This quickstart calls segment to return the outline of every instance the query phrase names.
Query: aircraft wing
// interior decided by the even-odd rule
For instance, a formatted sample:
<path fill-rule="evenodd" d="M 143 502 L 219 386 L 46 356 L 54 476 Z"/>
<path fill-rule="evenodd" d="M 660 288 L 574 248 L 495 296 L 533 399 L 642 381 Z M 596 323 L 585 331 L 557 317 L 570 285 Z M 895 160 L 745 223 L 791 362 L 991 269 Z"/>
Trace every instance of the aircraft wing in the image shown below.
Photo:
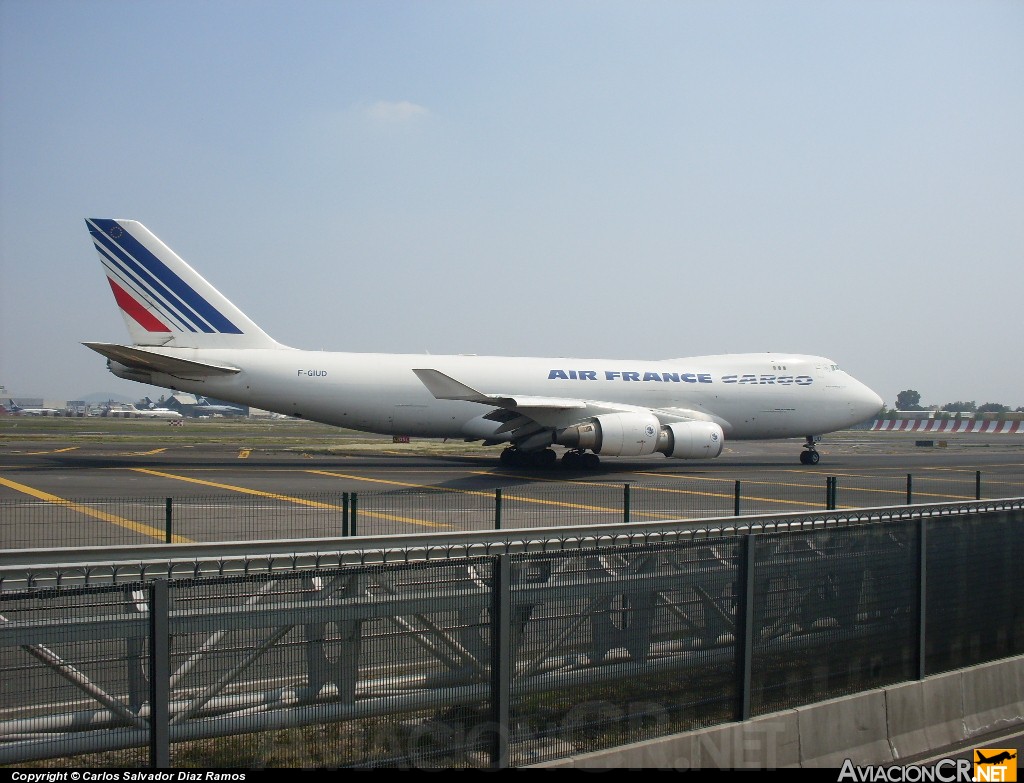
<path fill-rule="evenodd" d="M 633 412 L 652 413 L 663 423 L 699 420 L 721 422 L 718 418 L 700 411 L 677 408 L 654 409 L 627 404 L 571 398 L 534 396 L 503 393 L 494 394 L 481 392 L 435 369 L 414 369 L 413 371 L 436 399 L 469 401 L 493 406 L 497 409 L 482 418 L 502 423 L 495 434 L 510 432 L 522 433 L 549 428 L 564 428 L 601 414 Z"/>
<path fill-rule="evenodd" d="M 131 368 L 180 376 L 184 375 L 193 376 L 228 375 L 240 372 L 240 368 L 199 362 L 167 355 L 143 348 L 105 343 L 84 343 L 82 344 L 114 361 Z"/>
<path fill-rule="evenodd" d="M 585 408 L 587 403 L 582 400 L 522 395 L 488 394 L 476 390 L 435 369 L 414 369 L 413 371 L 436 399 L 461 400 L 493 405 L 503 408 L 514 409 L 523 408 L 538 409 L 549 409 L 558 411 Z"/>

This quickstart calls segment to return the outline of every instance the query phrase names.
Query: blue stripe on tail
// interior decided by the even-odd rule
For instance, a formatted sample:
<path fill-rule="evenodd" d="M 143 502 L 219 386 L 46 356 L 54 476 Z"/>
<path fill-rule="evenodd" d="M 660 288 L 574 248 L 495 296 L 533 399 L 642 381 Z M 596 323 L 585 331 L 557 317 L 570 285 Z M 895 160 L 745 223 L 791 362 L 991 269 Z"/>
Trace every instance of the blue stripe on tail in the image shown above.
<path fill-rule="evenodd" d="M 113 219 L 94 219 L 86 222 L 95 243 L 103 248 L 108 256 L 118 263 L 123 273 L 138 286 L 147 290 L 178 316 L 177 320 L 195 326 L 189 330 L 211 333 L 243 334 L 241 330 L 154 255 Z"/>

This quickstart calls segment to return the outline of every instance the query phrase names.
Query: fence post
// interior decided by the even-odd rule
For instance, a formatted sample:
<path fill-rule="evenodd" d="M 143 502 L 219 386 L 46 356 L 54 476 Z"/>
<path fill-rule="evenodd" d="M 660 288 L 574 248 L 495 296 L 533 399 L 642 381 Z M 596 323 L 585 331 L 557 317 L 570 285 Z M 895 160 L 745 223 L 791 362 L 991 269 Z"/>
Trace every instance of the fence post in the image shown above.
<path fill-rule="evenodd" d="M 495 490 L 495 530 L 501 530 L 501 525 L 502 501 L 501 489 L 502 488 L 498 487 Z"/>
<path fill-rule="evenodd" d="M 168 497 L 165 500 L 165 543 L 170 544 L 172 541 L 172 498 Z"/>
<path fill-rule="evenodd" d="M 342 537 L 348 537 L 349 533 L 349 492 L 343 492 L 342 499 L 343 514 L 342 519 Z"/>
<path fill-rule="evenodd" d="M 912 504 L 912 474 L 907 474 L 906 481 L 906 504 L 908 505 Z"/>
<path fill-rule="evenodd" d="M 917 678 L 922 681 L 926 675 L 926 612 L 927 608 L 926 599 L 927 574 L 926 570 L 927 558 L 927 531 L 925 518 L 921 518 L 918 523 L 917 547 L 918 551 L 917 575 L 918 579 L 917 606 Z"/>
<path fill-rule="evenodd" d="M 624 484 L 623 493 L 623 523 L 629 523 L 630 519 L 630 486 L 628 482 Z"/>
<path fill-rule="evenodd" d="M 169 600 L 168 581 L 164 579 L 156 579 L 150 584 L 149 597 L 149 640 L 150 646 L 149 685 L 149 761 L 152 768 L 170 768 L 169 734 L 170 668 Z"/>
<path fill-rule="evenodd" d="M 737 688 L 736 721 L 742 721 L 749 719 L 751 711 L 753 640 L 754 570 L 757 534 L 748 534 L 742 537 L 737 554 L 736 607 L 734 624 L 736 684 Z"/>
<path fill-rule="evenodd" d="M 981 493 L 981 472 L 979 469 L 976 473 L 975 489 L 976 493 L 976 497 L 975 499 L 980 501 L 982 496 Z"/>
<path fill-rule="evenodd" d="M 512 673 L 512 644 L 511 557 L 507 553 L 493 558 L 491 626 L 492 641 L 491 654 L 491 689 L 492 721 L 494 732 L 491 750 L 491 767 L 497 769 L 508 768 L 510 761 L 510 716 Z"/>
<path fill-rule="evenodd" d="M 837 506 L 837 493 L 838 477 L 833 475 L 832 480 L 831 488 L 830 505 L 830 510 L 836 510 Z"/>
<path fill-rule="evenodd" d="M 740 516 L 741 496 L 741 484 L 740 480 L 736 480 L 734 490 L 734 516 Z"/>
<path fill-rule="evenodd" d="M 349 528 L 351 536 L 356 536 L 357 524 L 356 520 L 357 518 L 357 493 L 352 491 L 350 499 L 350 524 Z"/>

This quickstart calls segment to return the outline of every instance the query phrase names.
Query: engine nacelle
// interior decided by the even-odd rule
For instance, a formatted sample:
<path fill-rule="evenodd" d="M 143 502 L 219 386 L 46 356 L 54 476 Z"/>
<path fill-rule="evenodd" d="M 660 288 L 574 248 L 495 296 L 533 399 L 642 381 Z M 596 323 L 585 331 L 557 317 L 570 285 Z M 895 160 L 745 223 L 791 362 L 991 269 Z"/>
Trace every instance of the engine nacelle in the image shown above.
<path fill-rule="evenodd" d="M 661 428 L 656 450 L 665 454 L 669 457 L 687 459 L 715 458 L 721 453 L 724 443 L 724 432 L 717 423 L 703 421 L 687 421 L 668 424 Z"/>
<path fill-rule="evenodd" d="M 644 456 L 659 452 L 675 458 L 693 459 L 717 457 L 721 453 L 724 442 L 724 432 L 718 424 L 702 421 L 680 422 L 663 426 L 654 414 L 632 413 L 601 414 L 581 424 L 570 427 L 558 433 L 556 442 L 566 447 L 591 450 L 598 454 L 610 456 Z"/>
<path fill-rule="evenodd" d="M 570 427 L 559 433 L 557 442 L 562 445 L 574 448 L 589 449 L 596 453 L 611 456 L 640 456 L 653 454 L 656 450 L 661 424 L 653 414 L 631 413 L 600 414 L 584 423 Z"/>

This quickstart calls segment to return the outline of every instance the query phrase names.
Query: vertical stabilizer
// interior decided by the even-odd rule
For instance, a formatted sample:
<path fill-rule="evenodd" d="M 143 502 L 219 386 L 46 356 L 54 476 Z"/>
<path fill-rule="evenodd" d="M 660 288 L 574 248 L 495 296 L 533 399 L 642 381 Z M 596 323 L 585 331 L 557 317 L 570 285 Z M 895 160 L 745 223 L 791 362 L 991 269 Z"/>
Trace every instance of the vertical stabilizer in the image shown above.
<path fill-rule="evenodd" d="M 268 348 L 283 347 L 269 336 L 150 231 L 137 221 L 118 219 L 87 219 L 86 223 L 102 262 L 107 279 L 124 319 L 134 345 L 173 348 Z"/>

